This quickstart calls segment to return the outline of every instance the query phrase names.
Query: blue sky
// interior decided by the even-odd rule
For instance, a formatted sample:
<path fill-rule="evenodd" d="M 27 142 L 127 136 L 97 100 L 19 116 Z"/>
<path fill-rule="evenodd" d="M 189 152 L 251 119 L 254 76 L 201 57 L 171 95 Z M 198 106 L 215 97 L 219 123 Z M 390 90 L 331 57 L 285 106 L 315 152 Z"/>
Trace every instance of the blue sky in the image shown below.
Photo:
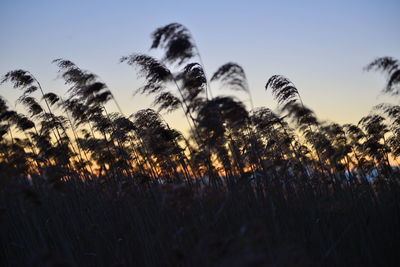
<path fill-rule="evenodd" d="M 97 74 L 106 82 L 116 96 L 126 114 L 148 107 L 152 100 L 142 96 L 133 96 L 133 91 L 142 84 L 137 80 L 134 68 L 118 63 L 119 57 L 141 51 L 158 57 L 157 52 L 150 51 L 150 33 L 156 28 L 172 22 L 182 23 L 191 31 L 200 50 L 208 76 L 212 74 L 219 66 L 229 61 L 237 62 L 245 68 L 256 106 L 277 107 L 270 94 L 263 87 L 272 74 L 283 74 L 292 80 L 298 88 L 306 105 L 313 109 L 321 120 L 329 119 L 341 123 L 356 122 L 370 111 L 373 106 L 381 102 L 399 101 L 379 94 L 385 82 L 382 74 L 363 71 L 363 67 L 378 56 L 400 57 L 400 33 L 398 29 L 400 22 L 400 1 L 196 1 L 40 1 L 0 0 L 0 75 L 10 70 L 22 68 L 30 71 L 39 79 L 46 90 L 64 94 L 67 89 L 57 77 L 57 68 L 50 62 L 57 57 L 71 60 L 81 67 Z M 0 89 L 0 94 L 9 100 L 12 106 L 19 94 L 8 85 L 2 85 Z M 180 128 L 186 127 L 181 113 L 177 113 L 166 116 L 173 126 Z M 212 85 L 213 94 L 229 94 Z"/>

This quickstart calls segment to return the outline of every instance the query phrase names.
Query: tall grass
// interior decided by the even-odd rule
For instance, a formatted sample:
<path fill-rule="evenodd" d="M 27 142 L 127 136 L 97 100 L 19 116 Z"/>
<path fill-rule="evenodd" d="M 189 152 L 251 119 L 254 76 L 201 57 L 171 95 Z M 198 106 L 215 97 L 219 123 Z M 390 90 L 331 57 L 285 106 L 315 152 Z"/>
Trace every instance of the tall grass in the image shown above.
<path fill-rule="evenodd" d="M 136 93 L 154 96 L 154 109 L 144 109 L 127 116 L 123 113 L 110 88 L 94 74 L 65 59 L 57 59 L 52 62 L 59 68 L 59 76 L 68 87 L 68 97 L 64 99 L 42 87 L 37 79 L 27 70 L 13 70 L 4 75 L 1 82 L 23 91 L 18 101 L 28 111 L 26 115 L 10 109 L 6 100 L 0 97 L 1 251 L 2 262 L 9 266 L 52 266 L 59 264 L 66 266 L 270 266 L 342 266 L 347 265 L 388 266 L 397 264 L 397 249 L 400 245 L 399 174 L 397 159 L 400 153 L 400 109 L 398 105 L 381 104 L 356 124 L 341 125 L 319 121 L 315 113 L 303 103 L 299 89 L 285 76 L 275 75 L 268 79 L 265 87 L 280 104 L 277 112 L 265 107 L 254 108 L 244 69 L 236 63 L 229 62 L 223 65 L 208 79 L 196 44 L 189 30 L 182 25 L 174 23 L 157 29 L 152 36 L 152 48 L 164 50 L 164 57 L 159 60 L 148 55 L 136 54 L 122 57 L 120 61 L 135 67 L 146 82 Z M 379 58 L 365 68 L 385 71 L 389 77 L 384 93 L 398 94 L 398 61 L 392 58 Z M 184 112 L 191 133 L 186 136 L 171 128 L 162 116 L 162 112 Z M 218 86 L 247 93 L 251 103 L 251 110 L 236 97 L 216 95 Z M 111 113 L 105 108 L 111 99 L 120 111 Z"/>

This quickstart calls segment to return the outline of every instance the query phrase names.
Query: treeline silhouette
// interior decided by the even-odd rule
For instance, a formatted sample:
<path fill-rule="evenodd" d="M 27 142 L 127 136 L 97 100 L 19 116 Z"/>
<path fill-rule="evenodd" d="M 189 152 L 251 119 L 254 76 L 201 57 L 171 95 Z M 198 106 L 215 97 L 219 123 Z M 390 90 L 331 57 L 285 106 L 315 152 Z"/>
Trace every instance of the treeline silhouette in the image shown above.
<path fill-rule="evenodd" d="M 304 105 L 298 88 L 285 76 L 275 75 L 266 80 L 265 88 L 279 104 L 279 111 L 274 111 L 266 107 L 255 108 L 244 69 L 238 64 L 231 62 L 224 64 L 208 80 L 199 50 L 189 30 L 179 23 L 172 23 L 153 31 L 151 48 L 163 51 L 161 60 L 144 54 L 134 54 L 121 57 L 120 62 L 134 67 L 145 82 L 135 93 L 153 96 L 155 109 L 139 110 L 128 117 L 124 114 L 110 89 L 98 76 L 63 58 L 53 60 L 68 88 L 68 97 L 64 98 L 43 88 L 33 74 L 25 70 L 10 71 L 3 76 L 1 83 L 11 85 L 22 92 L 17 102 L 25 108 L 27 115 L 11 109 L 4 98 L 0 98 L 0 162 L 2 217 L 2 257 L 8 266 L 46 265 L 155 266 L 215 265 L 228 266 L 293 266 L 396 265 L 398 257 L 395 253 L 400 246 L 399 171 L 397 159 L 400 154 L 400 105 L 380 104 L 356 124 L 343 125 L 320 121 L 312 110 Z M 400 91 L 400 67 L 398 59 L 383 57 L 371 62 L 365 69 L 384 72 L 388 77 L 383 92 L 397 96 Z M 164 112 L 180 112 L 185 115 L 190 133 L 185 135 L 169 126 L 162 116 Z M 220 87 L 246 93 L 251 110 L 237 97 L 217 95 Z M 120 112 L 108 112 L 106 106 L 111 100 Z"/>

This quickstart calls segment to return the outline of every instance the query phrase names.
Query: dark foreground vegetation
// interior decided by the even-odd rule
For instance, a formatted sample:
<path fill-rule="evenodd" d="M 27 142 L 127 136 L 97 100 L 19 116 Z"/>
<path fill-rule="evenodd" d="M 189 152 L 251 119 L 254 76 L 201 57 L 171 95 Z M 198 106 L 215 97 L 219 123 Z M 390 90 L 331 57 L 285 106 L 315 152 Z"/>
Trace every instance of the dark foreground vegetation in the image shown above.
<path fill-rule="evenodd" d="M 0 98 L 0 227 L 1 235 L 0 260 L 6 266 L 320 266 L 398 266 L 400 239 L 400 172 L 397 162 L 400 151 L 400 105 L 381 104 L 356 124 L 342 125 L 319 121 L 313 112 L 304 105 L 298 90 L 290 80 L 278 74 L 267 79 L 266 88 L 280 104 L 278 112 L 264 107 L 254 109 L 244 70 L 236 63 L 225 63 L 208 79 L 197 47 L 191 34 L 184 26 L 174 23 L 157 29 L 152 36 L 152 48 L 163 50 L 164 56 L 161 60 L 142 54 L 125 55 L 120 61 L 136 67 L 145 84 L 136 93 L 154 96 L 154 105 L 159 110 L 145 109 L 126 117 L 109 89 L 96 75 L 80 68 L 69 60 L 57 59 L 53 62 L 59 69 L 59 77 L 65 80 L 69 93 L 66 99 L 45 90 L 30 72 L 23 70 L 9 71 L 0 81 L 23 91 L 18 101 L 27 111 L 27 115 L 10 109 L 6 100 Z M 400 63 L 392 57 L 377 58 L 365 69 L 383 71 L 388 77 L 384 92 L 396 96 L 400 91 Z M 187 136 L 169 126 L 159 112 L 179 112 L 185 114 L 190 131 Z M 247 94 L 250 110 L 236 97 L 216 95 L 220 86 Z M 108 101 L 113 101 L 120 112 L 107 112 Z"/>
<path fill-rule="evenodd" d="M 53 266 L 57 263 L 67 266 L 296 266 L 396 266 L 400 242 L 399 227 L 399 189 L 390 182 L 384 182 L 376 188 L 364 181 L 355 181 L 350 184 L 329 186 L 322 183 L 318 185 L 291 181 L 290 177 L 284 177 L 281 183 L 276 177 L 251 180 L 244 178 L 229 178 L 224 186 L 208 186 L 197 180 L 191 183 L 157 185 L 153 182 L 141 183 L 125 177 L 118 177 L 118 181 L 106 177 L 88 182 L 74 179 L 64 183 L 61 191 L 42 185 L 33 187 L 26 183 L 2 193 L 2 241 L 1 256 L 9 266 Z"/>

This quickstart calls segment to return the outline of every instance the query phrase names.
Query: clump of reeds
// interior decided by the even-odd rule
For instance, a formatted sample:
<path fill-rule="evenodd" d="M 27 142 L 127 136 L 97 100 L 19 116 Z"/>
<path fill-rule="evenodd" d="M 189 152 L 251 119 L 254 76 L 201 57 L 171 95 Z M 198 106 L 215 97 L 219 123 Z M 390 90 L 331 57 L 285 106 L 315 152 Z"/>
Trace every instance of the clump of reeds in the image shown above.
<path fill-rule="evenodd" d="M 396 160 L 400 154 L 400 109 L 398 105 L 381 104 L 356 124 L 342 125 L 320 121 L 312 110 L 305 106 L 296 85 L 283 75 L 275 75 L 268 79 L 265 87 L 280 104 L 276 111 L 266 107 L 254 107 L 250 88 L 244 69 L 236 63 L 229 62 L 223 65 L 208 79 L 198 48 L 190 31 L 181 24 L 173 23 L 157 29 L 152 35 L 152 49 L 163 49 L 164 55 L 160 60 L 145 54 L 134 54 L 122 57 L 120 61 L 136 67 L 145 84 L 135 92 L 153 96 L 155 109 L 144 109 L 127 116 L 123 113 L 110 88 L 96 75 L 65 59 L 53 60 L 68 89 L 65 98 L 43 88 L 33 74 L 24 70 L 13 70 L 4 75 L 1 82 L 23 91 L 16 103 L 23 106 L 18 112 L 11 109 L 5 99 L 0 98 L 0 182 L 2 245 L 1 255 L 7 265 L 27 265 L 60 264 L 75 266 L 87 265 L 158 266 L 216 265 L 263 266 L 267 265 L 292 266 L 396 265 L 399 242 L 399 173 Z M 382 70 L 388 77 L 384 92 L 398 95 L 400 82 L 399 60 L 386 57 L 377 59 L 367 66 L 368 70 Z M 181 112 L 186 116 L 190 133 L 186 135 L 171 127 L 162 116 L 162 112 Z M 211 92 L 211 84 L 247 94 L 251 104 L 249 109 L 238 97 L 221 95 L 215 89 Z M 120 112 L 110 112 L 106 109 L 111 99 Z"/>

